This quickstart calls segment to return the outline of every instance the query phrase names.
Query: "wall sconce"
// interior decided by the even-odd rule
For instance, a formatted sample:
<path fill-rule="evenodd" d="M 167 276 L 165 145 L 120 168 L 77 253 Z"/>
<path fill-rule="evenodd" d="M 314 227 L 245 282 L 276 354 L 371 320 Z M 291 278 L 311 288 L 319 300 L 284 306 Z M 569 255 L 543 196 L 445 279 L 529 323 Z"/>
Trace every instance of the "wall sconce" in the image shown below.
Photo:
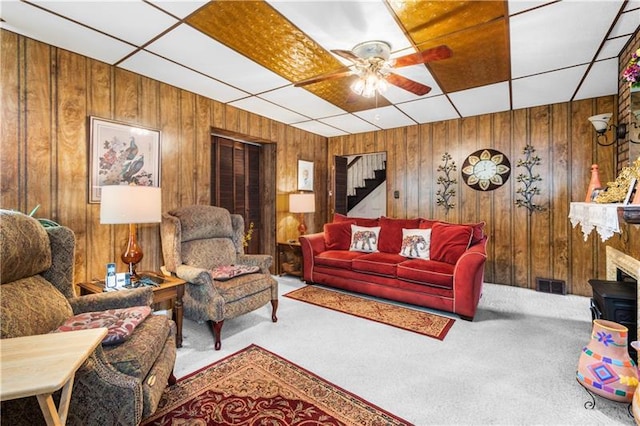
<path fill-rule="evenodd" d="M 140 279 L 136 273 L 135 266 L 143 259 L 143 251 L 137 240 L 137 231 L 136 224 L 153 223 L 161 223 L 161 187 L 119 185 L 109 185 L 101 187 L 100 224 L 129 224 L 129 235 L 127 244 L 121 256 L 121 260 L 128 266 L 132 281 Z"/>
<path fill-rule="evenodd" d="M 304 213 L 311 213 L 315 212 L 315 195 L 312 193 L 294 193 L 289 195 L 289 211 L 292 213 L 299 213 L 299 225 L 298 230 L 300 235 L 305 235 L 307 228 L 304 219 Z"/>
<path fill-rule="evenodd" d="M 605 114 L 601 114 L 590 117 L 588 119 L 592 124 L 597 134 L 597 143 L 602 146 L 610 146 L 620 139 L 624 139 L 627 133 L 627 127 L 626 123 L 621 123 L 618 125 L 613 124 L 609 125 L 613 113 L 607 113 Z M 606 131 L 615 129 L 615 137 L 611 142 L 607 143 Z M 600 137 L 604 137 L 604 143 L 600 142 Z"/>

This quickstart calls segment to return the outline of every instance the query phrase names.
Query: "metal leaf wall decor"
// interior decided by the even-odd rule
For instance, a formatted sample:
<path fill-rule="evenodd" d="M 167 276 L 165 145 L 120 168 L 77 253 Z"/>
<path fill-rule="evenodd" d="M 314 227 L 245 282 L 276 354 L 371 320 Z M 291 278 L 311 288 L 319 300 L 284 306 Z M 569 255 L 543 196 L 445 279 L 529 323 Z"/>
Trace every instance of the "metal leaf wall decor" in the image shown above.
<path fill-rule="evenodd" d="M 516 199 L 515 203 L 517 207 L 526 207 L 531 215 L 535 211 L 543 211 L 545 208 L 533 202 L 533 197 L 540 194 L 540 189 L 534 184 L 542 180 L 539 174 L 533 174 L 533 167 L 539 165 L 541 161 L 540 157 L 534 154 L 535 150 L 532 145 L 527 144 L 523 151 L 525 158 L 518 160 L 517 167 L 525 167 L 525 173 L 520 173 L 516 178 L 517 182 L 524 185 L 516 190 L 517 193 L 522 197 Z"/>
<path fill-rule="evenodd" d="M 457 180 L 455 177 L 451 177 L 452 172 L 456 172 L 457 168 L 451 156 L 447 151 L 442 157 L 444 164 L 438 166 L 437 171 L 440 172 L 444 172 L 444 175 L 440 175 L 437 180 L 437 185 L 442 185 L 442 189 L 438 189 L 436 193 L 436 199 L 437 205 L 442 206 L 447 212 L 456 205 L 453 203 L 452 198 L 455 197 L 456 191 L 453 185 L 457 184 Z"/>

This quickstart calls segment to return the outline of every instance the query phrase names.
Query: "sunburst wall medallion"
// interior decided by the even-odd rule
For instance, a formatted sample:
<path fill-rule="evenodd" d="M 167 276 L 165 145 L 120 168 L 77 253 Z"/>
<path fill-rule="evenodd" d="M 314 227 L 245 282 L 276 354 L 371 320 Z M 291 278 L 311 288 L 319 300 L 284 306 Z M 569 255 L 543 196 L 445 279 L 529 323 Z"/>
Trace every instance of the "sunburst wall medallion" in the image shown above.
<path fill-rule="evenodd" d="M 462 173 L 464 182 L 470 187 L 477 190 L 486 191 L 495 190 L 507 182 L 511 172 L 511 167 L 510 162 L 506 155 L 496 150 L 490 149 L 481 149 L 469 155 L 464 161 L 462 167 Z"/>

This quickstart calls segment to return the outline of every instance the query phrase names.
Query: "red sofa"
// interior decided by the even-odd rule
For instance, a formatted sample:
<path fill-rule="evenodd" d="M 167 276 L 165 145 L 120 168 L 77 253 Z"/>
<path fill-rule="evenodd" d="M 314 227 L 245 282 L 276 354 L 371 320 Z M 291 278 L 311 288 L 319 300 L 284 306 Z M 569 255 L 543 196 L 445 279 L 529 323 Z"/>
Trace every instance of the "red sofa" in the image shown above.
<path fill-rule="evenodd" d="M 486 256 L 487 237 L 484 233 L 484 222 L 476 224 L 456 224 L 424 219 L 397 219 L 382 217 L 377 219 L 353 218 L 336 214 L 333 223 L 324 224 L 324 232 L 300 236 L 304 266 L 304 280 L 310 284 L 315 283 L 392 300 L 454 313 L 466 320 L 473 320 L 481 294 Z M 417 230 L 427 230 L 427 247 L 419 258 L 413 251 L 410 258 L 402 239 L 409 242 L 412 233 L 425 233 Z M 353 239 L 354 233 L 363 232 L 376 246 L 372 252 L 360 252 L 361 248 L 371 249 L 357 238 Z"/>

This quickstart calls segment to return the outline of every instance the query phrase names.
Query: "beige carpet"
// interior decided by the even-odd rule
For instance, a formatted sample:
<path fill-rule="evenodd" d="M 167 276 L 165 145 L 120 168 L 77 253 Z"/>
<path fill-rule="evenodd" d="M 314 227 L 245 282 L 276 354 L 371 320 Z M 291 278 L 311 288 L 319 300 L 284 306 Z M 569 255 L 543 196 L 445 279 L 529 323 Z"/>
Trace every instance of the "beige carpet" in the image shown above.
<path fill-rule="evenodd" d="M 356 296 L 315 286 L 306 286 L 284 295 L 291 298 L 352 315 L 392 326 L 442 340 L 454 323 L 453 319 L 431 313 L 426 312 Z"/>
<path fill-rule="evenodd" d="M 251 345 L 246 348 L 188 376 L 166 390 L 154 415 L 144 421 L 142 425 L 248 425 L 321 425 L 325 426 L 342 425 L 390 425 L 408 425 L 409 423 L 326 381 L 314 374 L 256 345 Z"/>

